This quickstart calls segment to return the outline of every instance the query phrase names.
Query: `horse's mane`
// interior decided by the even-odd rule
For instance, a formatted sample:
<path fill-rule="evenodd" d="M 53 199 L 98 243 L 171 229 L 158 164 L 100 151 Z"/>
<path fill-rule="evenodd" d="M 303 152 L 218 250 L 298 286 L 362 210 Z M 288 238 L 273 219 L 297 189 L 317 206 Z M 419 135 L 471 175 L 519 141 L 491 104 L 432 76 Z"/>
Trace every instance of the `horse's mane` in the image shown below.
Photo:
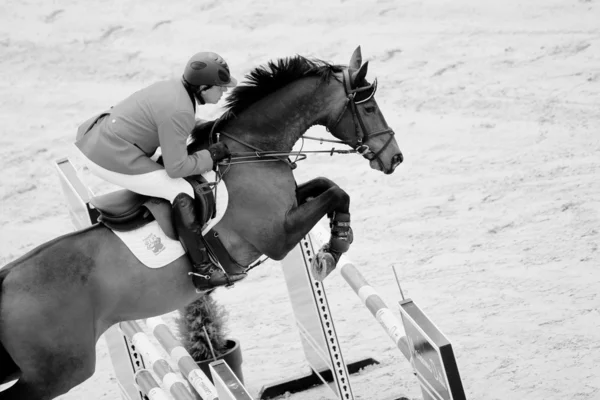
<path fill-rule="evenodd" d="M 297 56 L 278 59 L 274 61 L 270 61 L 265 65 L 256 68 L 246 75 L 244 84 L 234 88 L 226 101 L 226 109 L 228 113 L 237 114 L 249 107 L 249 106 L 271 94 L 292 82 L 298 79 L 311 76 L 320 77 L 322 81 L 329 81 L 334 74 L 343 70 L 343 66 L 339 65 L 334 65 L 318 59 L 309 59 L 299 55 L 295 55 Z"/>
<path fill-rule="evenodd" d="M 246 75 L 243 84 L 235 87 L 227 97 L 224 114 L 219 118 L 219 122 L 224 122 L 245 110 L 253 104 L 296 80 L 307 77 L 319 77 L 321 82 L 328 82 L 332 78 L 339 80 L 334 74 L 343 71 L 344 66 L 331 64 L 320 59 L 309 59 L 299 55 L 277 59 L 254 69 Z M 192 141 L 188 149 L 190 153 L 208 145 L 208 138 L 215 120 L 197 127 L 192 132 Z"/>

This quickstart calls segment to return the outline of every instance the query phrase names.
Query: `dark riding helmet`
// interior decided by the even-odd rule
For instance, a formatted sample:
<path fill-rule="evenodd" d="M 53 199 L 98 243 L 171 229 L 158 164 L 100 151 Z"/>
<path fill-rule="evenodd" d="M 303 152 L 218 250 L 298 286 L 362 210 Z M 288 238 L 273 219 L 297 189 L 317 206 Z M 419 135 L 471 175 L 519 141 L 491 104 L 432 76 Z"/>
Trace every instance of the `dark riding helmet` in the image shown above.
<path fill-rule="evenodd" d="M 230 75 L 229 67 L 223 58 L 214 52 L 199 52 L 192 56 L 187 63 L 183 75 L 184 81 L 193 86 L 202 86 L 200 85 L 235 87 L 238 81 Z"/>

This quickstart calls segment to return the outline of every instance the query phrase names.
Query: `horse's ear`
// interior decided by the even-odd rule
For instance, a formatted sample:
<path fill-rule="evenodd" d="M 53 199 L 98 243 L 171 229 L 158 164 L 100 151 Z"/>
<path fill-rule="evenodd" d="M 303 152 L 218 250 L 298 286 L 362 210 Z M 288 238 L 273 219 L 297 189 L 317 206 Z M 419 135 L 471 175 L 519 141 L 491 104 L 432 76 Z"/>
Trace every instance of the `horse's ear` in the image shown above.
<path fill-rule="evenodd" d="M 357 69 L 361 67 L 362 61 L 361 49 L 360 45 L 359 45 L 352 54 L 349 65 L 349 68 L 353 69 Z"/>
<path fill-rule="evenodd" d="M 368 64 L 369 62 L 367 61 L 362 65 L 358 71 L 356 71 L 351 74 L 351 79 L 352 87 L 357 87 L 360 82 L 363 82 L 366 76 L 368 68 Z"/>

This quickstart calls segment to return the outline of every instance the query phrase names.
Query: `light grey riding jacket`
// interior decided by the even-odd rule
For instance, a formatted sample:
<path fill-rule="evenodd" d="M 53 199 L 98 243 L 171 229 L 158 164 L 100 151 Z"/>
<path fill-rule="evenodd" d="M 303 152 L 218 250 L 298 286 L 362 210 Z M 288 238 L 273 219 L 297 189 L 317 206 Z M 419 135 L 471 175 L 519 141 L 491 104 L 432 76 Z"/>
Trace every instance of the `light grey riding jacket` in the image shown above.
<path fill-rule="evenodd" d="M 173 79 L 155 83 L 134 93 L 104 113 L 95 116 L 85 122 L 79 127 L 75 144 L 91 161 L 110 171 L 131 175 L 143 174 L 164 168 L 149 158 L 161 147 L 164 166 L 168 175 L 174 179 L 203 173 L 214 167 L 209 151 L 203 150 L 190 155 L 187 154 L 187 140 L 195 124 L 195 102 L 179 79 Z"/>

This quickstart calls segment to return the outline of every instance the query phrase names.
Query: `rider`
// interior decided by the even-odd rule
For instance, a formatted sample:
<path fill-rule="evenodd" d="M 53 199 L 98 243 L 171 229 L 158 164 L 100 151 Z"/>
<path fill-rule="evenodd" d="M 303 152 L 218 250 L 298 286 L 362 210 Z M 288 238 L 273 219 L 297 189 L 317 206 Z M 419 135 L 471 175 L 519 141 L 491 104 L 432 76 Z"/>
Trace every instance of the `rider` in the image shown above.
<path fill-rule="evenodd" d="M 222 142 L 214 143 L 206 150 L 201 150 L 189 155 L 187 151 L 187 140 L 195 124 L 196 104 L 216 104 L 229 87 L 235 87 L 238 81 L 230 75 L 229 67 L 222 57 L 212 52 L 201 52 L 192 56 L 186 64 L 182 78 L 157 82 L 132 94 L 106 112 L 94 116 L 79 127 L 75 144 L 87 159 L 89 170 L 97 176 L 111 183 L 143 195 L 164 198 L 173 204 L 173 221 L 180 239 L 192 262 L 194 283 L 198 289 L 207 289 L 228 284 L 241 279 L 244 275 L 229 275 L 211 262 L 201 231 L 202 227 L 196 216 L 202 214 L 194 206 L 194 189 L 183 177 L 201 174 L 212 169 L 218 161 L 231 156 L 228 147 Z M 164 167 L 151 159 L 160 145 Z"/>

